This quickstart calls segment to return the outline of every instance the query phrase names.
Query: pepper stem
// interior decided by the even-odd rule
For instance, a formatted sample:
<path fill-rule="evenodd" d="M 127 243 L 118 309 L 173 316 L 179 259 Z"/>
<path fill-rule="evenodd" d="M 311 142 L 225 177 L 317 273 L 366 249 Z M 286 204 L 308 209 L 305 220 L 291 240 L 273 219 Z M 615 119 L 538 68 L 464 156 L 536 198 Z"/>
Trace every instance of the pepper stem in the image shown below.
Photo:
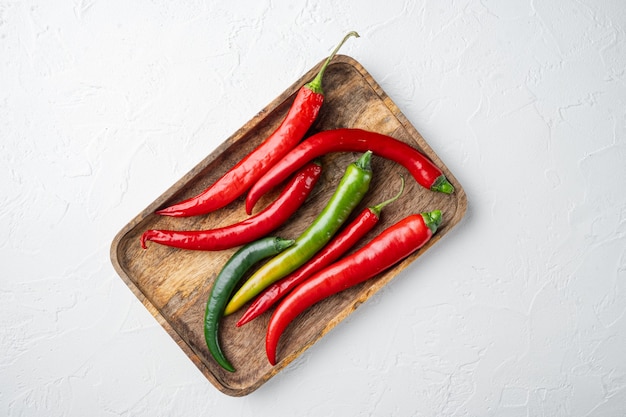
<path fill-rule="evenodd" d="M 404 177 L 400 175 L 401 181 L 401 187 L 399 192 L 393 197 L 387 200 L 382 202 L 375 206 L 370 208 L 370 211 L 378 217 L 379 217 L 381 212 L 384 207 L 398 199 L 402 194 L 404 189 L 405 182 L 404 181 Z"/>
<path fill-rule="evenodd" d="M 444 175 L 440 175 L 435 181 L 431 187 L 431 190 L 441 192 L 446 194 L 450 194 L 454 191 L 454 187 L 447 179 Z"/>
<path fill-rule="evenodd" d="M 429 212 L 421 213 L 422 216 L 426 225 L 432 232 L 434 234 L 441 223 L 442 219 L 442 214 L 440 210 L 436 210 Z"/>
<path fill-rule="evenodd" d="M 283 239 L 279 237 L 278 236 L 275 240 L 274 244 L 276 249 L 281 252 L 286 249 L 293 245 L 295 242 L 295 240 L 287 239 Z"/>
<path fill-rule="evenodd" d="M 360 35 L 354 31 L 350 31 L 343 39 L 335 48 L 328 57 L 320 70 L 314 79 L 304 86 L 308 88 L 315 93 L 319 94 L 323 94 L 322 83 L 322 79 L 325 71 L 331 61 L 341 47 L 346 41 L 349 37 L 354 36 L 358 38 Z"/>
<path fill-rule="evenodd" d="M 371 159 L 373 152 L 371 151 L 366 151 L 354 164 L 361 169 L 366 170 L 370 170 L 371 168 Z"/>

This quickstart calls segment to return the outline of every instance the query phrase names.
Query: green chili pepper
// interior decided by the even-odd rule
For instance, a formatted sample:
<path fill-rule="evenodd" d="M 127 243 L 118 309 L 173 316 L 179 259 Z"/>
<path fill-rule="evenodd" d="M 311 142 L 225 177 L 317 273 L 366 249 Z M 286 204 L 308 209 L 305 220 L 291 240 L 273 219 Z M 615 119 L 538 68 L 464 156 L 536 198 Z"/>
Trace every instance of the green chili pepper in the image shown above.
<path fill-rule="evenodd" d="M 271 284 L 284 277 L 305 263 L 324 247 L 347 219 L 352 211 L 360 202 L 368 190 L 372 176 L 370 164 L 372 152 L 368 151 L 357 161 L 348 166 L 335 192 L 325 207 L 314 221 L 296 240 L 294 245 L 270 260 L 260 268 L 245 282 L 228 303 L 224 311 L 224 316 L 233 313 Z"/>
<path fill-rule="evenodd" d="M 278 254 L 295 243 L 295 240 L 288 240 L 275 237 L 266 237 L 250 243 L 239 249 L 225 264 L 215 280 L 206 307 L 204 323 L 205 340 L 209 351 L 221 367 L 233 373 L 234 368 L 226 358 L 221 349 L 218 336 L 219 322 L 224 313 L 224 309 L 235 287 L 242 277 L 254 264 L 262 259 Z"/>

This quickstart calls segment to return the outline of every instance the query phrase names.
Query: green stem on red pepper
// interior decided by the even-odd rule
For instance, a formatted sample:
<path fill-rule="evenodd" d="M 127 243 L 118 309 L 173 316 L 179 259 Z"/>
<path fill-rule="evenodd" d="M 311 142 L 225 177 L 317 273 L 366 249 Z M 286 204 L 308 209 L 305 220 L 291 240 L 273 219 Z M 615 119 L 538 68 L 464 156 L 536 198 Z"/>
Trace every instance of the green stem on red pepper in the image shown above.
<path fill-rule="evenodd" d="M 327 204 L 310 226 L 296 239 L 296 243 L 288 249 L 270 260 L 262 266 L 242 285 L 229 302 L 223 314 L 227 315 L 236 311 L 258 294 L 265 288 L 298 268 L 314 256 L 318 251 L 324 247 L 347 219 L 351 212 L 360 202 L 368 190 L 372 177 L 372 173 L 370 164 L 372 152 L 368 151 L 358 160 L 348 166 L 337 188 Z"/>
<path fill-rule="evenodd" d="M 355 31 L 352 31 L 345 35 L 345 36 L 341 42 L 334 49 L 324 63 L 318 73 L 314 79 L 304 86 L 308 88 L 312 91 L 318 94 L 323 94 L 322 81 L 325 71 L 332 59 L 336 54 L 344 43 L 346 42 L 348 38 L 353 36 L 358 38 L 359 34 Z"/>
<path fill-rule="evenodd" d="M 407 257 L 419 249 L 429 241 L 441 223 L 442 218 L 439 210 L 426 213 L 411 215 L 401 220 L 388 228 L 360 249 L 323 269 L 298 286 L 283 299 L 271 316 L 266 333 L 266 353 L 269 361 L 272 365 L 276 365 L 276 349 L 280 338 L 286 328 L 297 316 L 316 303 L 328 297 L 358 284 L 379 274 Z"/>

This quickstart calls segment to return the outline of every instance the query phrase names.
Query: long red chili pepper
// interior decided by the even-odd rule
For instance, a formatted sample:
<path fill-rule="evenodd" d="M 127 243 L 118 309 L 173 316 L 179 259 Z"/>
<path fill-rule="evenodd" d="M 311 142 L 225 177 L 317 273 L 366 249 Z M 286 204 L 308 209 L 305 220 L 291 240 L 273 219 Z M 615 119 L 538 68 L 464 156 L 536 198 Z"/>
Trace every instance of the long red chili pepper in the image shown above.
<path fill-rule="evenodd" d="M 337 51 L 350 36 L 360 36 L 355 32 L 349 32 L 327 59 L 317 75 L 313 80 L 300 88 L 286 117 L 278 128 L 256 148 L 239 162 L 212 185 L 198 195 L 171 206 L 158 210 L 156 214 L 181 217 L 205 214 L 221 208 L 232 202 L 240 196 L 266 172 L 273 164 L 279 160 L 301 140 L 316 119 L 324 100 L 324 95 L 322 87 L 322 78 L 325 70 Z"/>
<path fill-rule="evenodd" d="M 316 162 L 311 162 L 298 172 L 285 187 L 277 199 L 260 212 L 238 223 L 223 227 L 208 230 L 188 231 L 162 230 L 148 230 L 141 236 L 141 245 L 145 250 L 147 241 L 152 241 L 164 245 L 184 249 L 212 251 L 222 250 L 249 243 L 261 238 L 283 224 L 304 202 L 318 181 L 322 171 L 321 165 Z"/>
<path fill-rule="evenodd" d="M 242 326 L 265 312 L 286 294 L 313 274 L 335 261 L 352 247 L 368 232 L 378 223 L 382 209 L 400 197 L 404 187 L 404 181 L 402 181 L 402 187 L 397 195 L 375 206 L 366 208 L 348 225 L 321 251 L 306 264 L 286 277 L 266 288 L 253 302 L 235 325 Z"/>
<path fill-rule="evenodd" d="M 441 222 L 441 212 L 438 210 L 427 213 L 410 215 L 388 228 L 362 248 L 322 270 L 297 287 L 283 299 L 274 312 L 268 326 L 266 336 L 266 352 L 269 361 L 272 365 L 276 365 L 276 348 L 281 335 L 291 321 L 308 308 L 318 302 L 330 296 L 360 283 L 385 270 L 411 254 L 428 242 Z"/>
<path fill-rule="evenodd" d="M 246 204 L 246 212 L 251 213 L 254 206 L 260 197 L 268 191 L 283 182 L 294 171 L 312 159 L 333 152 L 363 152 L 370 149 L 375 155 L 397 162 L 407 168 L 416 181 L 425 188 L 445 193 L 452 193 L 454 189 L 440 169 L 418 150 L 405 143 L 386 135 L 361 129 L 341 128 L 317 133 L 304 140 L 279 161 L 264 175 L 256 182 L 247 195 Z"/>

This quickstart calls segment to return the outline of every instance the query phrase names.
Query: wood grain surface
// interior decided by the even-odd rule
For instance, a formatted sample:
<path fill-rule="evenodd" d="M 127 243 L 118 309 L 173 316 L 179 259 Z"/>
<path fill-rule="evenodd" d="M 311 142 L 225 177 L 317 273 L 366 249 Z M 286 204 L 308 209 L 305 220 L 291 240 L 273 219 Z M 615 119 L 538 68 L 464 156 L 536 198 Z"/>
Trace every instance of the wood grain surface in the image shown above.
<path fill-rule="evenodd" d="M 324 80 L 326 99 L 317 121 L 310 132 L 343 127 L 361 128 L 389 135 L 410 144 L 424 153 L 441 168 L 456 190 L 451 196 L 425 190 L 416 183 L 404 168 L 393 162 L 374 156 L 372 163 L 374 177 L 368 194 L 353 215 L 396 194 L 399 188 L 401 174 L 407 181 L 402 197 L 384 210 L 379 224 L 357 247 L 361 246 L 386 227 L 413 213 L 440 209 L 443 214 L 443 222 L 437 233 L 425 247 L 388 271 L 356 287 L 347 290 L 312 307 L 288 327 L 278 347 L 279 363 L 273 368 L 266 359 L 264 341 L 270 311 L 238 329 L 235 324 L 245 309 L 223 319 L 220 328 L 221 344 L 226 355 L 237 370 L 234 374 L 224 370 L 213 360 L 206 347 L 203 334 L 203 317 L 208 295 L 214 279 L 224 264 L 236 249 L 213 252 L 187 251 L 148 243 L 148 249 L 142 250 L 139 237 L 146 229 L 206 229 L 228 225 L 246 218 L 243 197 L 223 209 L 205 216 L 186 218 L 173 218 L 155 215 L 153 211 L 197 194 L 213 182 L 262 141 L 280 124 L 300 87 L 314 77 L 322 62 L 314 67 L 241 128 L 125 226 L 116 236 L 111 245 L 111 260 L 117 272 L 133 292 L 212 384 L 224 393 L 233 396 L 243 396 L 255 390 L 287 365 L 385 285 L 404 268 L 423 254 L 453 228 L 465 214 L 467 202 L 463 188 L 418 132 L 362 66 L 349 56 L 338 55 L 327 69 Z M 347 165 L 357 159 L 360 154 L 336 153 L 323 156 L 323 175 L 305 204 L 291 219 L 273 234 L 286 238 L 296 238 L 318 214 L 333 193 Z M 275 190 L 263 198 L 255 207 L 260 210 L 281 191 Z"/>

